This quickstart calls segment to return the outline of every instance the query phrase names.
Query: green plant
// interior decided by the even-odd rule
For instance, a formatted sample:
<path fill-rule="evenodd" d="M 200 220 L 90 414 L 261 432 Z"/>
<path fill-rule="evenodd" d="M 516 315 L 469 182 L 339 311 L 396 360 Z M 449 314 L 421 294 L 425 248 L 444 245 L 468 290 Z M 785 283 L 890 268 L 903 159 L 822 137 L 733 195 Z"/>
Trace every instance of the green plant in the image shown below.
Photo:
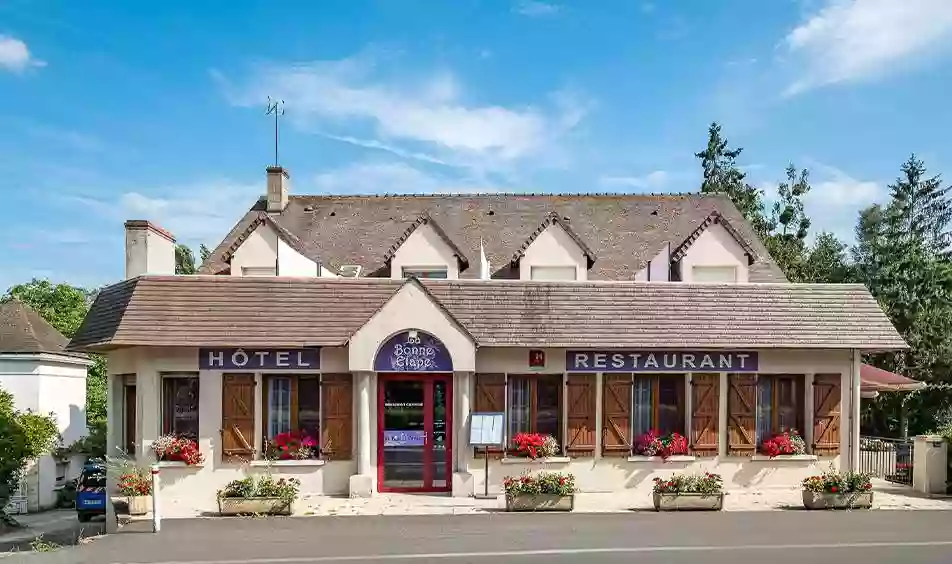
<path fill-rule="evenodd" d="M 152 494 L 152 484 L 151 475 L 140 469 L 134 469 L 133 471 L 120 475 L 116 491 L 122 496 L 132 497 L 135 496 L 146 496 Z"/>
<path fill-rule="evenodd" d="M 667 494 L 692 494 L 713 495 L 723 493 L 723 481 L 720 475 L 706 472 L 702 474 L 675 474 L 666 479 L 660 478 L 654 478 L 653 492 Z"/>
<path fill-rule="evenodd" d="M 802 481 L 802 489 L 809 491 L 819 493 L 846 494 L 862 493 L 873 490 L 869 474 L 850 471 L 839 472 L 831 465 L 830 469 L 820 475 L 810 476 Z"/>
<path fill-rule="evenodd" d="M 504 480 L 504 486 L 507 498 L 518 494 L 527 494 L 531 495 L 544 494 L 550 494 L 564 496 L 575 493 L 576 489 L 574 475 L 567 473 L 540 472 L 536 477 L 526 474 L 519 477 L 507 476 Z"/>
<path fill-rule="evenodd" d="M 251 476 L 229 482 L 225 487 L 217 492 L 218 498 L 278 498 L 290 504 L 296 500 L 299 494 L 301 483 L 297 478 L 281 478 L 275 479 L 269 473 L 258 477 Z"/>
<path fill-rule="evenodd" d="M 36 552 L 53 552 L 61 548 L 59 544 L 52 542 L 43 540 L 43 535 L 40 535 L 33 540 L 30 544 L 31 551 Z"/>

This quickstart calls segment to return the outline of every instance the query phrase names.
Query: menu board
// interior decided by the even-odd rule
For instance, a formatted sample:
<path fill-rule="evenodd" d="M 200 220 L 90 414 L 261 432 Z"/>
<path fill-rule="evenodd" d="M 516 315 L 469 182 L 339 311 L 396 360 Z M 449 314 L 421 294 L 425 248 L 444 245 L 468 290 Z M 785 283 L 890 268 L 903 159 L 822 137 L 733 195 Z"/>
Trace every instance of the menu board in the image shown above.
<path fill-rule="evenodd" d="M 494 446 L 503 447 L 504 439 L 503 429 L 504 425 L 504 413 L 474 413 L 471 415 L 470 442 L 470 446 L 483 446 L 487 447 Z"/>

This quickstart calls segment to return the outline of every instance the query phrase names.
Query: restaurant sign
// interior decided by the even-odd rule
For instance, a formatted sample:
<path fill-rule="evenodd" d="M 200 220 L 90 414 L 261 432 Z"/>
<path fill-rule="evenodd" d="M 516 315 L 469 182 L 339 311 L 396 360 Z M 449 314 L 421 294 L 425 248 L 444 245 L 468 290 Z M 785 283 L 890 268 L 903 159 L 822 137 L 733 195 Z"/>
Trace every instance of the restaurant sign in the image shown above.
<path fill-rule="evenodd" d="M 566 371 L 571 372 L 683 372 L 702 371 L 725 372 L 757 372 L 759 368 L 759 360 L 757 351 L 667 351 L 645 350 L 569 350 L 566 354 Z"/>
<path fill-rule="evenodd" d="M 380 372 L 452 372 L 453 368 L 452 360 L 445 346 L 440 340 L 433 336 L 418 330 L 411 330 L 396 334 L 386 341 L 377 352 L 374 363 L 374 370 Z"/>
<path fill-rule="evenodd" d="M 309 348 L 272 349 L 244 348 L 199 348 L 199 370 L 223 370 L 227 371 L 238 370 L 256 371 L 263 370 L 320 370 L 320 348 L 313 347 Z"/>

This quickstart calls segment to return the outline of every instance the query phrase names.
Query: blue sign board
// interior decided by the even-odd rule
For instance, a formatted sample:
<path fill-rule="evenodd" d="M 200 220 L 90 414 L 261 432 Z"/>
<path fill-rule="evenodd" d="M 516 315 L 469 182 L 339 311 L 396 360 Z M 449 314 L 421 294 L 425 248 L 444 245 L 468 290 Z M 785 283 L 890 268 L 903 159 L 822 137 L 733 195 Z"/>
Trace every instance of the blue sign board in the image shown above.
<path fill-rule="evenodd" d="M 566 354 L 566 372 L 701 372 L 705 371 L 720 372 L 757 372 L 759 368 L 758 351 L 667 351 L 645 350 L 569 350 Z"/>
<path fill-rule="evenodd" d="M 226 371 L 245 370 L 249 371 L 272 370 L 320 370 L 320 348 L 261 349 L 253 348 L 199 348 L 199 370 L 222 370 Z"/>
<path fill-rule="evenodd" d="M 374 363 L 374 370 L 380 372 L 453 372 L 452 360 L 448 351 L 441 341 L 435 337 L 421 331 L 412 330 L 399 333 L 393 336 L 384 343 L 377 352 Z"/>
<path fill-rule="evenodd" d="M 384 447 L 425 446 L 426 431 L 404 430 L 384 430 L 383 435 Z"/>

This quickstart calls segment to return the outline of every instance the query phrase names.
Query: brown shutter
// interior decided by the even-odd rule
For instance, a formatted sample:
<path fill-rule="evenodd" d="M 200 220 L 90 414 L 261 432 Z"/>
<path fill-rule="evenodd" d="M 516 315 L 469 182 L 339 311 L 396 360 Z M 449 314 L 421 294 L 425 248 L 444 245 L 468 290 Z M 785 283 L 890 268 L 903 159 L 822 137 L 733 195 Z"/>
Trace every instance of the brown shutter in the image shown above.
<path fill-rule="evenodd" d="M 728 419 L 729 439 L 728 445 L 730 456 L 752 456 L 756 451 L 756 410 L 757 388 L 757 376 L 748 374 L 729 374 L 729 394 L 728 403 L 729 415 Z"/>
<path fill-rule="evenodd" d="M 323 425 L 321 450 L 324 457 L 330 460 L 349 460 L 352 456 L 353 386 L 351 374 L 324 374 L 322 378 L 322 400 L 321 404 Z"/>
<path fill-rule="evenodd" d="M 691 450 L 697 456 L 716 456 L 718 452 L 719 426 L 719 374 L 693 374 L 691 379 L 692 391 Z"/>
<path fill-rule="evenodd" d="M 814 410 L 813 435 L 813 454 L 821 456 L 836 456 L 840 451 L 841 384 L 841 376 L 837 374 L 817 374 L 814 378 L 813 388 Z"/>
<path fill-rule="evenodd" d="M 505 413 L 505 400 L 506 386 L 504 374 L 481 374 L 476 374 L 474 412 Z M 503 449 L 499 448 L 489 448 L 490 458 L 501 456 Z M 485 449 L 477 448 L 476 456 L 482 457 Z"/>
<path fill-rule="evenodd" d="M 566 452 L 574 456 L 593 456 L 595 451 L 596 407 L 596 374 L 569 374 L 567 384 L 567 398 L 568 410 L 567 415 L 568 433 Z"/>
<path fill-rule="evenodd" d="M 608 456 L 629 456 L 632 447 L 631 434 L 631 402 L 632 376 L 628 374 L 619 375 L 615 374 L 605 374 L 603 405 L 604 414 L 603 441 L 603 455 Z"/>
<path fill-rule="evenodd" d="M 253 446 L 254 438 L 255 408 L 255 380 L 253 374 L 224 374 L 222 386 L 222 455 L 224 461 L 236 461 L 253 458 L 255 450 Z"/>

